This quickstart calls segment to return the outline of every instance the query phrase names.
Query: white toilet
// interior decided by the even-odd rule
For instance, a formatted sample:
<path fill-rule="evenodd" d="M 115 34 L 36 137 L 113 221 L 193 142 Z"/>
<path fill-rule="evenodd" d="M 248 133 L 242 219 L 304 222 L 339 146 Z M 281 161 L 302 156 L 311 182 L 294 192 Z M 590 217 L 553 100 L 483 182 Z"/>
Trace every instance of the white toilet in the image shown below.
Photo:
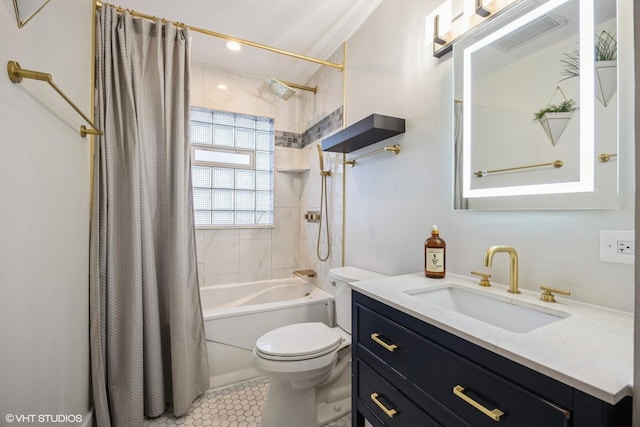
<path fill-rule="evenodd" d="M 334 293 L 337 327 L 332 328 L 320 322 L 298 323 L 278 328 L 263 335 L 257 340 L 252 357 L 255 369 L 270 380 L 270 387 L 262 418 L 261 427 L 281 427 L 285 426 L 306 427 L 319 427 L 349 413 L 351 409 L 351 292 L 348 282 L 384 277 L 383 275 L 353 267 L 340 267 L 328 271 L 335 289 Z"/>

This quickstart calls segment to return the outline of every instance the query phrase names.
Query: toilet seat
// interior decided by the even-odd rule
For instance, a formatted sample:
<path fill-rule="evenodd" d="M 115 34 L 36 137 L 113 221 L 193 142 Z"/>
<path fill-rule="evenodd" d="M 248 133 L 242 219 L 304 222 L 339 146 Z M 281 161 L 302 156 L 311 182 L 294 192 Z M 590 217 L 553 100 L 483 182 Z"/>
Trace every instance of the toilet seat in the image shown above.
<path fill-rule="evenodd" d="M 344 340 L 340 333 L 320 322 L 309 322 L 289 325 L 275 329 L 263 335 L 257 340 L 255 348 L 255 353 L 264 359 L 282 361 L 293 361 L 306 360 L 319 357 L 331 353 L 340 348 Z"/>

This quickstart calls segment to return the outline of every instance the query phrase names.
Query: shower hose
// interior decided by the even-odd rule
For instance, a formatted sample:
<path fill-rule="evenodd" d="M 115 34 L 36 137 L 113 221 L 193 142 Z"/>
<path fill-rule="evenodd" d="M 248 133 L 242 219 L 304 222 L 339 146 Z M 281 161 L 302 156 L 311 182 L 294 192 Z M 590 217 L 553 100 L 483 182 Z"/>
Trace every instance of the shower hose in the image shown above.
<path fill-rule="evenodd" d="M 320 209 L 320 221 L 318 230 L 317 247 L 317 256 L 319 260 L 324 262 L 329 258 L 330 254 L 330 238 L 328 216 L 328 207 L 327 194 L 326 183 L 328 174 L 323 172 L 321 175 L 321 186 Z M 322 257 L 320 249 L 322 229 L 322 222 L 324 218 L 325 224 L 325 229 L 327 240 L 327 247 L 326 256 Z"/>

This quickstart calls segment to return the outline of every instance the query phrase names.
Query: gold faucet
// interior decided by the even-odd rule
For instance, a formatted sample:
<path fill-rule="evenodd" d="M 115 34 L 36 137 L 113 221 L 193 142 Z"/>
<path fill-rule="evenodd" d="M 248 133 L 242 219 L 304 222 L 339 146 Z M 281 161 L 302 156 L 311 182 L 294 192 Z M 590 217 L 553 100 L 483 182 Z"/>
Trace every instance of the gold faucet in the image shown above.
<path fill-rule="evenodd" d="M 508 290 L 509 293 L 517 294 L 521 293 L 518 288 L 518 255 L 514 247 L 508 246 L 499 245 L 495 246 L 492 246 L 487 249 L 484 259 L 484 266 L 491 267 L 492 265 L 492 260 L 495 254 L 499 252 L 505 252 L 509 254 L 510 260 L 510 286 Z"/>

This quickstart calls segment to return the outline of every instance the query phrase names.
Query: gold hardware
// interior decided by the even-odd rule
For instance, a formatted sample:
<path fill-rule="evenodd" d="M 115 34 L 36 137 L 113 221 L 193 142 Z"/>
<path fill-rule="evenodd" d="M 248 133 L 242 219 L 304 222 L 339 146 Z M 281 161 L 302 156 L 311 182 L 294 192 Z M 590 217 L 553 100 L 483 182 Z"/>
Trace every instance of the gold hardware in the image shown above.
<path fill-rule="evenodd" d="M 555 168 L 560 168 L 564 165 L 562 160 L 557 160 L 552 162 L 521 166 L 501 169 L 489 170 L 483 170 L 474 172 L 475 176 L 480 178 L 492 173 L 496 173 L 503 172 L 518 170 L 533 168 L 548 166 L 552 166 Z"/>
<path fill-rule="evenodd" d="M 10 80 L 14 83 L 21 83 L 23 78 L 45 81 L 93 128 L 88 130 L 83 124 L 80 128 L 80 133 L 83 138 L 88 134 L 95 135 L 103 135 L 102 131 L 98 130 L 91 120 L 83 114 L 81 110 L 56 86 L 51 75 L 46 73 L 23 69 L 21 68 L 19 63 L 15 61 L 9 61 L 7 64 L 7 70 Z"/>
<path fill-rule="evenodd" d="M 347 191 L 346 190 L 346 179 L 339 180 L 342 181 L 342 200 L 341 219 L 341 266 L 345 266 L 346 252 L 346 212 L 347 201 L 346 198 Z M 342 76 L 342 124 L 347 123 L 347 94 L 346 90 L 347 84 L 347 71 L 343 69 Z M 347 42 L 344 40 L 342 47 L 342 59 L 343 63 L 346 63 L 348 55 L 347 48 Z M 343 161 L 347 158 L 344 152 L 342 155 L 342 176 L 346 176 L 346 166 Z"/>
<path fill-rule="evenodd" d="M 304 213 L 304 217 L 308 222 L 315 223 L 320 222 L 321 218 L 321 213 L 318 211 L 308 211 L 305 215 Z"/>
<path fill-rule="evenodd" d="M 310 277 L 314 277 L 316 276 L 316 272 L 308 269 L 309 270 L 302 270 L 294 271 L 293 274 L 299 277 L 305 276 Z"/>
<path fill-rule="evenodd" d="M 387 350 L 391 352 L 393 352 L 399 347 L 395 344 L 388 344 L 383 341 L 378 337 L 381 336 L 377 333 L 372 333 L 371 335 L 371 339 L 383 347 Z"/>
<path fill-rule="evenodd" d="M 484 259 L 484 266 L 488 267 L 492 267 L 492 260 L 495 254 L 501 252 L 505 252 L 509 254 L 510 260 L 510 285 L 508 293 L 519 294 L 521 293 L 518 288 L 518 255 L 514 247 L 499 245 L 497 246 L 492 246 L 487 249 Z"/>
<path fill-rule="evenodd" d="M 324 170 L 324 160 L 323 151 L 321 147 L 321 144 L 316 145 L 319 157 L 319 164 L 321 175 L 322 176 L 331 176 L 331 171 L 329 170 Z"/>
<path fill-rule="evenodd" d="M 312 94 L 317 94 L 317 85 L 316 87 L 312 87 L 294 83 L 280 80 L 282 81 L 281 82 L 288 86 L 292 88 L 308 91 L 314 93 Z"/>
<path fill-rule="evenodd" d="M 47 4 L 50 0 L 44 0 L 40 6 L 25 19 L 23 21 L 19 10 L 18 0 L 13 0 L 14 9 L 16 17 L 18 28 L 22 28 L 23 27 Z"/>
<path fill-rule="evenodd" d="M 387 408 L 378 400 L 379 394 L 375 392 L 371 394 L 371 399 L 387 416 L 391 418 L 398 413 L 395 409 L 389 409 Z"/>
<path fill-rule="evenodd" d="M 490 280 L 491 274 L 490 274 L 479 272 L 472 271 L 471 274 L 479 276 L 481 276 L 481 281 L 480 279 L 479 285 L 483 287 L 490 287 L 491 285 Z"/>
<path fill-rule="evenodd" d="M 344 160 L 344 164 L 352 167 L 356 165 L 356 160 L 376 154 L 383 152 L 393 152 L 397 156 L 400 152 L 400 145 L 396 144 L 392 146 L 387 146 L 356 157 L 348 160 Z"/>
<path fill-rule="evenodd" d="M 598 160 L 601 162 L 607 162 L 613 157 L 617 157 L 617 153 L 603 153 L 598 156 Z"/>
<path fill-rule="evenodd" d="M 559 412 L 567 419 L 571 419 L 571 411 L 565 409 L 555 404 L 544 399 L 541 400 L 546 404 Z"/>
<path fill-rule="evenodd" d="M 304 55 L 295 53 L 256 42 L 235 37 L 201 28 L 167 20 L 162 17 L 162 22 L 168 22 L 180 28 L 190 28 L 188 29 L 199 33 L 232 41 L 245 45 L 269 51 L 283 55 L 335 68 L 341 71 L 344 70 L 344 64 L 340 64 L 322 60 Z M 141 18 L 153 21 L 158 21 L 157 17 L 105 3 L 97 2 L 98 7 L 107 6 L 114 8 L 119 13 L 129 13 L 134 17 Z"/>
<path fill-rule="evenodd" d="M 540 300 L 551 303 L 555 303 L 556 301 L 553 293 L 569 296 L 571 294 L 570 291 L 544 286 L 540 286 L 540 289 L 543 291 L 540 297 Z"/>
<path fill-rule="evenodd" d="M 505 413 L 497 408 L 490 410 L 474 400 L 470 397 L 464 394 L 465 389 L 461 385 L 456 385 L 453 389 L 453 393 L 460 398 L 481 412 L 495 421 L 500 421 L 500 417 Z"/>

